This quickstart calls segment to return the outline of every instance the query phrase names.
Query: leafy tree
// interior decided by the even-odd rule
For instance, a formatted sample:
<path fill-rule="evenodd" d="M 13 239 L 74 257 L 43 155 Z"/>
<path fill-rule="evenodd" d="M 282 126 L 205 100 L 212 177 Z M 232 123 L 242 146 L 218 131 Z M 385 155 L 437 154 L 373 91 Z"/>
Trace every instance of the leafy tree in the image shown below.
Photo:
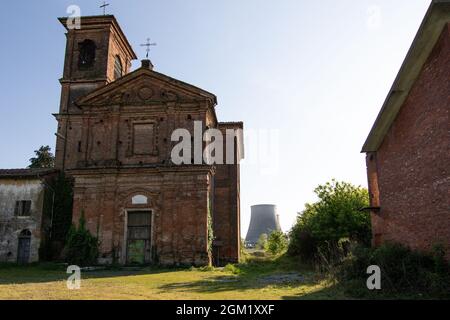
<path fill-rule="evenodd" d="M 67 237 L 67 241 L 66 245 L 65 252 L 66 261 L 70 264 L 81 266 L 85 266 L 95 264 L 97 260 L 99 252 L 99 242 L 97 238 L 93 236 L 90 232 L 86 227 L 86 221 L 83 212 L 79 220 L 78 228 L 73 225 L 71 226 Z"/>
<path fill-rule="evenodd" d="M 279 231 L 273 231 L 269 236 L 267 240 L 266 250 L 270 253 L 274 255 L 278 255 L 284 252 L 286 249 L 288 245 L 288 241 L 286 236 L 283 232 Z"/>
<path fill-rule="evenodd" d="M 326 248 L 328 251 L 341 246 L 339 240 L 345 238 L 366 245 L 370 244 L 371 235 L 370 216 L 365 212 L 360 211 L 361 208 L 368 206 L 369 200 L 368 191 L 361 187 L 354 186 L 349 183 L 333 180 L 324 185 L 320 185 L 314 190 L 319 199 L 317 202 L 305 205 L 305 210 L 297 216 L 297 221 L 290 233 L 290 243 L 288 252 L 292 255 L 300 255 L 307 259 L 312 258 L 317 252 L 319 248 Z"/>
<path fill-rule="evenodd" d="M 265 250 L 267 243 L 268 238 L 267 234 L 264 233 L 260 235 L 257 242 L 256 247 L 259 249 Z"/>
<path fill-rule="evenodd" d="M 55 159 L 53 154 L 51 153 L 51 149 L 48 145 L 46 146 L 42 146 L 37 150 L 34 151 L 34 152 L 36 156 L 29 159 L 30 163 L 29 168 L 53 168 Z"/>

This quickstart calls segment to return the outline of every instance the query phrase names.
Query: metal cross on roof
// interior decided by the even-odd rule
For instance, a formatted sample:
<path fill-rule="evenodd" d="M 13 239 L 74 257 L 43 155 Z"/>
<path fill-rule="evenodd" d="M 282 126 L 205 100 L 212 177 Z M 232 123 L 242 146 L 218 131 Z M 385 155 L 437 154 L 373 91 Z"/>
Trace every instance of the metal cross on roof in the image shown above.
<path fill-rule="evenodd" d="M 103 1 L 103 5 L 102 5 L 99 7 L 103 9 L 103 15 L 106 15 L 106 7 L 110 5 L 110 4 L 105 1 Z"/>
<path fill-rule="evenodd" d="M 146 58 L 150 57 L 149 56 L 150 48 L 151 46 L 155 46 L 157 45 L 156 43 L 152 43 L 150 42 L 150 38 L 147 38 L 147 42 L 144 44 L 139 45 L 142 47 L 147 47 L 146 50 L 147 54 L 146 52 Z"/>

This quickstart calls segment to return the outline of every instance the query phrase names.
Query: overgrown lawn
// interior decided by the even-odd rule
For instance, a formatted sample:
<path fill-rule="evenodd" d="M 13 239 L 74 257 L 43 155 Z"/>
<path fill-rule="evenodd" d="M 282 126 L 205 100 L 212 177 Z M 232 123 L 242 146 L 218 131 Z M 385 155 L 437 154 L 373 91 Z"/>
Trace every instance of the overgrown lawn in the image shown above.
<path fill-rule="evenodd" d="M 66 282 L 68 277 L 63 266 L 48 265 L 20 266 L 6 265 L 0 266 L 0 299 L 156 299 L 181 300 L 212 299 L 225 300 L 229 299 L 246 300 L 273 299 L 342 299 L 347 297 L 329 281 L 306 266 L 302 267 L 298 263 L 287 258 L 274 259 L 266 257 L 251 257 L 246 263 L 220 268 L 190 268 L 164 269 L 152 267 L 136 268 L 123 268 L 82 272 L 81 288 L 77 290 L 67 290 Z"/>

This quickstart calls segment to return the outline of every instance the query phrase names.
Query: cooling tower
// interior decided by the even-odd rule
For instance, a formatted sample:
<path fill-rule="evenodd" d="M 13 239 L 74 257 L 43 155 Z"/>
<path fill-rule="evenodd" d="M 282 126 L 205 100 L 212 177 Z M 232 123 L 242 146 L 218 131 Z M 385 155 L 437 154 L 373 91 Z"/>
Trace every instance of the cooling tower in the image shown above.
<path fill-rule="evenodd" d="M 262 205 L 257 205 L 251 206 L 251 219 L 249 227 L 245 241 L 248 246 L 252 246 L 256 245 L 261 234 L 265 234 L 270 235 L 271 231 L 281 230 L 279 222 L 279 218 L 276 212 L 277 210 L 275 205 L 269 205 L 266 204 Z"/>

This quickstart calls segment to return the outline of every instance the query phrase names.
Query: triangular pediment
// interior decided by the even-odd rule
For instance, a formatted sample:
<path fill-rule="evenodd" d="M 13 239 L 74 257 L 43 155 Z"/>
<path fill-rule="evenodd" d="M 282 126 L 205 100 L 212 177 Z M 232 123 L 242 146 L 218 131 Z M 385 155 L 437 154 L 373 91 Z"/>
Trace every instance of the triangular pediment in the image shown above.
<path fill-rule="evenodd" d="M 183 82 L 146 68 L 140 68 L 135 71 L 126 75 L 118 80 L 97 89 L 76 101 L 76 104 L 82 108 L 92 106 L 132 105 L 140 105 L 157 104 L 171 102 L 181 102 L 210 101 L 212 105 L 216 105 L 216 98 L 213 94 L 192 85 Z"/>

